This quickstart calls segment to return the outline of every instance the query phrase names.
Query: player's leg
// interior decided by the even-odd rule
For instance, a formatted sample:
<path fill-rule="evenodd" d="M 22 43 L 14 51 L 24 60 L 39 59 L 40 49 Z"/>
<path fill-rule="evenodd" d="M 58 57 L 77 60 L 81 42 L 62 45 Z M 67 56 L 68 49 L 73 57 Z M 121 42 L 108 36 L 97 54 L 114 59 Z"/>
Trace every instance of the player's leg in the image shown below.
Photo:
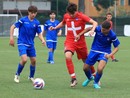
<path fill-rule="evenodd" d="M 27 56 L 26 53 L 27 55 L 26 51 L 27 47 L 23 45 L 19 45 L 21 46 L 18 46 L 19 54 L 20 57 L 21 55 L 21 59 L 19 64 L 18 65 L 17 70 L 15 75 L 14 80 L 16 83 L 19 83 L 19 78 L 21 73 L 23 69 L 25 64 L 26 64 L 27 60 Z"/>
<path fill-rule="evenodd" d="M 99 89 L 97 88 L 101 88 L 98 83 L 99 83 L 99 82 L 101 78 L 103 73 L 103 69 L 104 69 L 106 65 L 106 61 L 102 60 L 100 60 L 97 68 L 97 72 L 94 80 L 94 88 Z"/>
<path fill-rule="evenodd" d="M 57 42 L 53 42 L 52 50 L 50 51 L 52 51 L 52 55 L 50 57 L 50 64 L 54 64 L 54 51 L 56 50 Z"/>
<path fill-rule="evenodd" d="M 82 84 L 83 87 L 87 86 L 91 80 L 92 81 L 94 78 L 94 76 L 92 74 L 92 70 L 91 72 L 90 66 L 93 66 L 96 62 L 97 58 L 96 57 L 97 54 L 91 51 L 90 52 L 85 62 L 83 69 L 85 74 L 87 78 Z"/>
<path fill-rule="evenodd" d="M 47 42 L 48 54 L 47 64 L 48 63 L 54 64 L 52 63 L 54 63 L 53 58 L 53 42 Z"/>
<path fill-rule="evenodd" d="M 30 57 L 30 63 L 31 61 L 30 68 L 30 73 L 29 78 L 33 83 L 34 79 L 34 76 L 36 68 L 36 57 Z"/>
<path fill-rule="evenodd" d="M 87 78 L 82 84 L 83 88 L 84 87 L 88 85 L 90 81 L 94 80 L 94 77 L 91 72 L 90 65 L 86 64 L 85 63 L 83 69 L 85 74 Z"/>
<path fill-rule="evenodd" d="M 29 79 L 33 82 L 34 81 L 34 77 L 36 68 L 36 52 L 34 46 L 33 46 L 29 48 L 27 52 L 28 57 L 30 57 L 30 72 Z"/>
<path fill-rule="evenodd" d="M 66 64 L 69 74 L 71 78 L 71 82 L 70 86 L 73 87 L 77 84 L 76 76 L 74 68 L 74 63 L 73 65 L 72 57 L 73 53 L 70 51 L 65 51 L 65 54 Z"/>

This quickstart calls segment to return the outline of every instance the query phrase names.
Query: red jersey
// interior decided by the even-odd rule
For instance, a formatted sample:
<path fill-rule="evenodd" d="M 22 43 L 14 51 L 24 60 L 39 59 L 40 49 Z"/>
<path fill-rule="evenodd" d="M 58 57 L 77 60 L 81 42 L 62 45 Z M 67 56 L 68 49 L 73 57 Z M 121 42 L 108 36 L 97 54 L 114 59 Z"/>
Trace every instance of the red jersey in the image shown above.
<path fill-rule="evenodd" d="M 105 19 L 110 22 L 111 26 L 110 28 L 113 29 L 113 22 L 110 20 L 109 20 Z"/>
<path fill-rule="evenodd" d="M 65 42 L 72 43 L 74 43 L 75 37 L 75 36 L 85 29 L 85 27 L 86 23 L 90 21 L 91 18 L 87 16 L 82 13 L 78 12 L 76 12 L 75 17 L 71 17 L 68 13 L 65 14 L 62 22 L 67 25 L 67 29 L 66 40 Z M 81 43 L 80 44 L 85 42 L 85 38 L 84 35 L 81 35 L 79 41 L 78 39 L 77 43 Z"/>

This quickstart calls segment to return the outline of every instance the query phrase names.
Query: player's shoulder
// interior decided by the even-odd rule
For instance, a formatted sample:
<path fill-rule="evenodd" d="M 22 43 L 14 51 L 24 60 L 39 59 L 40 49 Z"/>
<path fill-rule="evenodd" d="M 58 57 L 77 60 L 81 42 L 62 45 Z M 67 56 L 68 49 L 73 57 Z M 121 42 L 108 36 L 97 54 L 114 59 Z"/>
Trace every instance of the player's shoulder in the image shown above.
<path fill-rule="evenodd" d="M 101 25 L 99 25 L 96 27 L 96 31 L 99 31 L 97 32 L 101 31 Z"/>
<path fill-rule="evenodd" d="M 59 20 L 55 20 L 56 24 L 57 23 L 61 22 Z"/>
<path fill-rule="evenodd" d="M 18 20 L 27 20 L 29 18 L 26 16 L 22 17 Z"/>
<path fill-rule="evenodd" d="M 45 21 L 46 24 L 51 22 L 50 21 L 49 19 Z"/>
<path fill-rule="evenodd" d="M 38 24 L 40 24 L 39 20 L 35 18 L 34 17 L 34 22 Z"/>
<path fill-rule="evenodd" d="M 117 35 L 116 34 L 112 29 L 109 31 L 109 33 L 112 37 Z"/>
<path fill-rule="evenodd" d="M 64 17 L 69 17 L 70 16 L 67 12 L 66 14 L 65 12 Z"/>

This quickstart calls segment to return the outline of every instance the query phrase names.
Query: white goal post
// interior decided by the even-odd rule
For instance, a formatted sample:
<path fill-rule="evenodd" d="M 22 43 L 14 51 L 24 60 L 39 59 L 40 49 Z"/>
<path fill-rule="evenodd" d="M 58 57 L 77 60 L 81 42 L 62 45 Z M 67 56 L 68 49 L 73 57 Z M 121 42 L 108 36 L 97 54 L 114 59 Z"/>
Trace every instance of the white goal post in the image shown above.
<path fill-rule="evenodd" d="M 18 19 L 18 14 L 0 14 L 0 36 L 9 36 L 10 30 L 10 26 L 15 23 Z"/>

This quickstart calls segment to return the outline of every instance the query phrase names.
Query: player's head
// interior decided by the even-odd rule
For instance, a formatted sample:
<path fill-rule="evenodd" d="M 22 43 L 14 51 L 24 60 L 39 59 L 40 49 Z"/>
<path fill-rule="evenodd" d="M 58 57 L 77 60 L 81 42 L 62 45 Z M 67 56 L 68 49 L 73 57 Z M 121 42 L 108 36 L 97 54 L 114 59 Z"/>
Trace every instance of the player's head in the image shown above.
<path fill-rule="evenodd" d="M 36 8 L 38 7 L 32 5 L 28 7 L 28 10 L 29 18 L 34 19 L 37 14 L 38 9 Z"/>
<path fill-rule="evenodd" d="M 112 18 L 112 12 L 111 14 L 110 12 L 106 14 L 106 17 L 109 22 Z"/>
<path fill-rule="evenodd" d="M 73 3 L 69 3 L 66 9 L 67 13 L 68 13 L 73 17 L 75 13 L 77 10 L 77 5 Z"/>
<path fill-rule="evenodd" d="M 56 15 L 56 12 L 54 11 L 52 11 L 49 13 L 50 19 L 55 19 Z"/>
<path fill-rule="evenodd" d="M 109 32 L 111 28 L 111 25 L 109 21 L 104 21 L 102 24 L 102 29 L 101 30 L 103 34 L 107 35 Z"/>

